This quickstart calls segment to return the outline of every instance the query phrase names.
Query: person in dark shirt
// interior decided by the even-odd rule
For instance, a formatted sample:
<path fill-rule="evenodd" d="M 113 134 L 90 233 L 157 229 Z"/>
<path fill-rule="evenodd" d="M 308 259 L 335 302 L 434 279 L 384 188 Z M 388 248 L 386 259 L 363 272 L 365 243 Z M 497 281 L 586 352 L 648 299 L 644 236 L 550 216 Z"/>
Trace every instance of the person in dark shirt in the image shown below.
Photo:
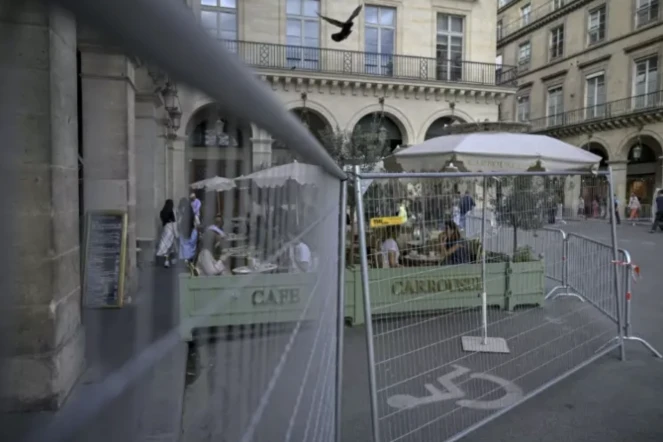
<path fill-rule="evenodd" d="M 654 233 L 659 226 L 663 226 L 663 190 L 660 190 L 657 196 L 655 201 L 656 205 L 656 212 L 653 223 L 650 233 Z"/>
<path fill-rule="evenodd" d="M 468 263 L 472 262 L 473 259 L 469 243 L 463 238 L 457 225 L 452 221 L 447 221 L 445 224 L 445 230 L 440 236 L 441 255 L 445 257 L 445 263 L 449 265 L 455 265 Z"/>
<path fill-rule="evenodd" d="M 459 203 L 460 215 L 460 228 L 465 230 L 466 218 L 466 214 L 472 210 L 473 210 L 476 205 L 469 191 L 466 191 L 464 195 L 461 198 Z"/>

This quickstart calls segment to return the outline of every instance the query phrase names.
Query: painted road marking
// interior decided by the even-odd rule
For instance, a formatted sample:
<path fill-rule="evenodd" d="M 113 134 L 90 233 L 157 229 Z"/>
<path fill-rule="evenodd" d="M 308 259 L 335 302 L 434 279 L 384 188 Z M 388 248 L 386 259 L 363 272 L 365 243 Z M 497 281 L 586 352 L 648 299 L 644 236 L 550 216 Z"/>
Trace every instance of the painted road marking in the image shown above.
<path fill-rule="evenodd" d="M 465 399 L 466 393 L 454 383 L 454 380 L 471 372 L 471 369 L 457 365 L 452 365 L 455 370 L 436 379 L 445 390 L 442 390 L 432 384 L 427 383 L 423 386 L 430 394 L 429 396 L 417 397 L 410 395 L 395 395 L 388 398 L 387 403 L 392 407 L 400 410 L 412 408 L 423 405 L 457 399 L 456 404 L 462 407 L 480 410 L 492 410 L 504 408 L 513 405 L 523 398 L 523 390 L 515 384 L 503 378 L 485 373 L 475 373 L 469 374 L 469 379 L 482 379 L 497 384 L 506 393 L 498 399 L 488 401 Z"/>

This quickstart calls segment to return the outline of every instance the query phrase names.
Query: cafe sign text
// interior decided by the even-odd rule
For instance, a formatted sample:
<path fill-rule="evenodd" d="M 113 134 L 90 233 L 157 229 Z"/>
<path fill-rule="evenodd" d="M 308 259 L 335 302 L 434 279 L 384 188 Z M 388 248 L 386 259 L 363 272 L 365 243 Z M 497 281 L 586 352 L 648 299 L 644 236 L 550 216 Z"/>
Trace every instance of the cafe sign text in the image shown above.
<path fill-rule="evenodd" d="M 256 306 L 261 305 L 289 305 L 298 304 L 301 300 L 299 288 L 287 288 L 285 289 L 265 289 L 267 290 L 260 289 L 253 292 L 251 296 L 252 304 Z"/>
<path fill-rule="evenodd" d="M 410 279 L 398 280 L 393 283 L 391 287 L 391 293 L 394 295 L 415 295 L 444 292 L 482 291 L 482 281 L 480 277 L 471 277 L 456 278 L 422 279 Z"/>

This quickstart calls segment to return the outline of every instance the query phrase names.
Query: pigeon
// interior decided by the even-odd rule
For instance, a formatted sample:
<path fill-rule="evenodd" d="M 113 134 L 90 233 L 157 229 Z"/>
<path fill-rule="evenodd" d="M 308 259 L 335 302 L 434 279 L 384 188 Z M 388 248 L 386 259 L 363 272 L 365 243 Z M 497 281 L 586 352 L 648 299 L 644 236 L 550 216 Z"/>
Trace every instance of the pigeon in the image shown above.
<path fill-rule="evenodd" d="M 321 18 L 331 24 L 342 29 L 337 33 L 331 35 L 332 40 L 336 42 L 340 42 L 344 40 L 351 34 L 352 30 L 354 24 L 353 21 L 359 14 L 363 6 L 364 5 L 359 5 L 353 12 L 347 21 L 343 22 L 323 16 L 318 13 Z"/>

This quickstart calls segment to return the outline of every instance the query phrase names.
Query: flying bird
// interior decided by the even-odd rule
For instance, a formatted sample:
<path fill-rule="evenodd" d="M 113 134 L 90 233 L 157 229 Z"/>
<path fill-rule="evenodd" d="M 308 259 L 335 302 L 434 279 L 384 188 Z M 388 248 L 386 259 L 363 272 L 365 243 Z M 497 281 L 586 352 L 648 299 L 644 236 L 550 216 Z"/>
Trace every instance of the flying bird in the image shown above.
<path fill-rule="evenodd" d="M 364 5 L 359 5 L 353 12 L 349 18 L 344 22 L 323 16 L 318 13 L 321 18 L 331 24 L 342 29 L 337 33 L 331 35 L 332 40 L 336 42 L 340 42 L 344 40 L 352 33 L 352 29 L 354 24 L 353 21 L 359 14 L 363 6 Z"/>

